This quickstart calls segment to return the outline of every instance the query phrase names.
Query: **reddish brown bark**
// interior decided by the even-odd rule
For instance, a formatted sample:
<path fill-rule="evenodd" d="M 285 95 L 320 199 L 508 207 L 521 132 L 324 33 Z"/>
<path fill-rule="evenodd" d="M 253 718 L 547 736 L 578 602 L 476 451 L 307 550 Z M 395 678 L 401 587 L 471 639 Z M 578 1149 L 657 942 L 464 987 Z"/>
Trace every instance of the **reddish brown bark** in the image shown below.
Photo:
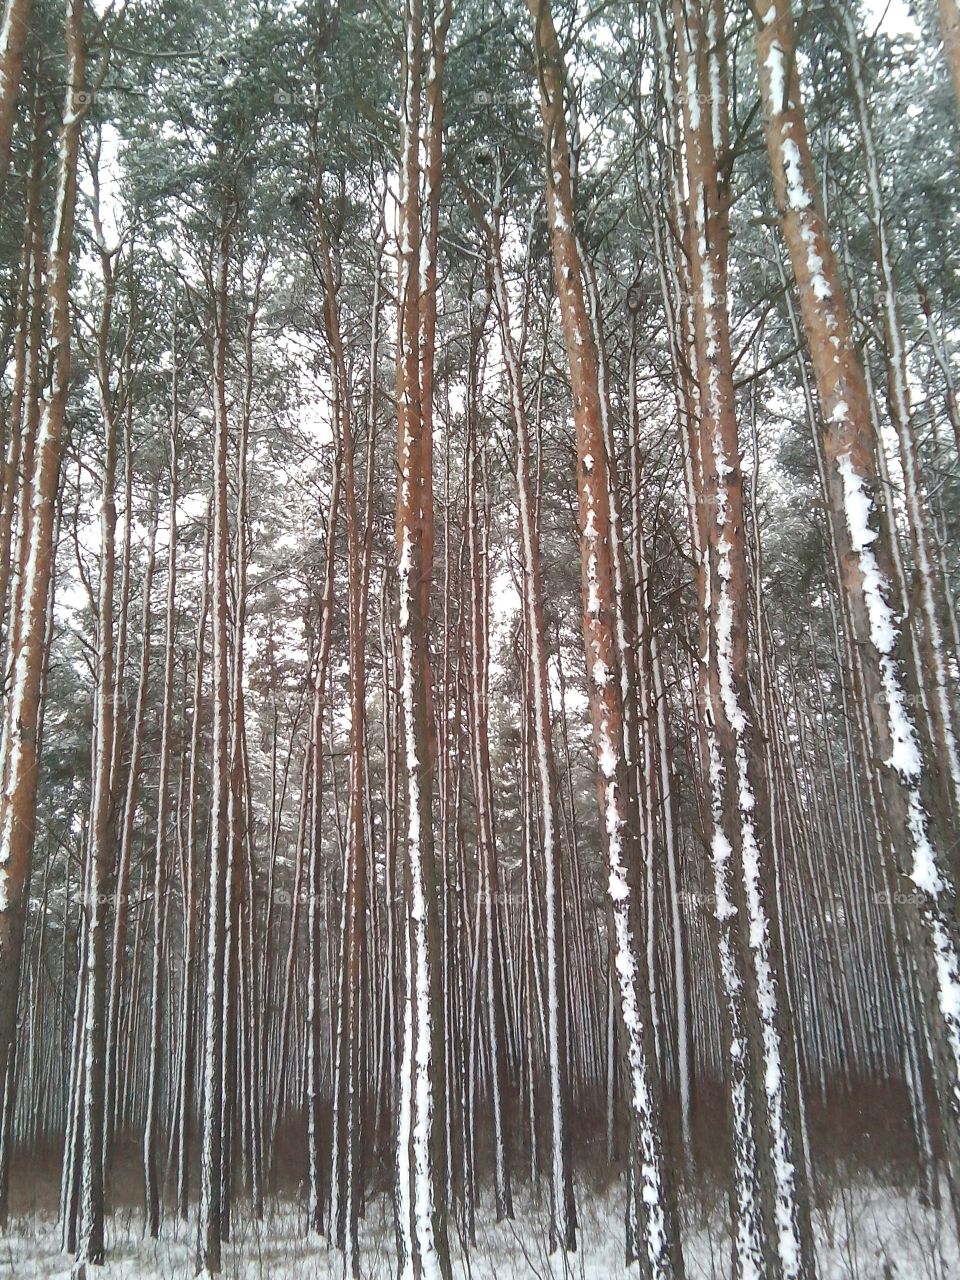
<path fill-rule="evenodd" d="M 16 105 L 22 76 L 24 51 L 29 31 L 33 0 L 6 0 L 0 31 L 0 192 L 5 188 L 9 166 L 13 127 L 16 111 Z"/>
<path fill-rule="evenodd" d="M 23 539 L 22 561 L 25 573 L 13 631 L 13 680 L 0 764 L 3 791 L 0 801 L 0 1082 L 5 1079 L 7 1058 L 14 1034 L 26 895 L 31 869 L 36 811 L 40 698 L 47 644 L 46 626 L 65 414 L 71 363 L 71 329 L 69 309 L 70 264 L 76 199 L 79 140 L 83 108 L 77 98 L 84 81 L 86 53 L 81 30 L 84 0 L 70 0 L 67 6 L 65 31 L 68 63 L 65 111 L 60 136 L 55 218 L 47 258 L 46 293 L 51 371 L 33 462 L 31 491 L 34 516 Z"/>
<path fill-rule="evenodd" d="M 630 1145 L 632 1193 L 628 1210 L 628 1255 L 642 1256 L 652 1275 L 665 1279 L 683 1274 L 675 1201 L 663 1150 L 660 1086 L 657 1076 L 648 988 L 640 966 L 639 874 L 639 811 L 625 744 L 618 636 L 618 605 L 611 538 L 611 466 L 604 432 L 598 359 L 590 324 L 578 246 L 565 112 L 563 57 L 547 0 L 527 0 L 534 26 L 534 45 L 544 131 L 547 204 L 555 278 L 571 384 L 578 460 L 577 468 L 582 576 L 583 636 L 598 773 L 598 794 L 610 869 L 609 884 L 621 1036 L 630 1109 Z"/>
<path fill-rule="evenodd" d="M 837 547 L 842 588 L 859 661 L 861 688 L 857 691 L 875 757 L 865 767 L 879 782 L 885 831 L 878 833 L 911 883 L 909 898 L 919 908 L 903 920 L 920 950 L 920 972 L 932 1040 L 937 1057 L 945 1138 L 955 1186 L 960 1174 L 960 1019 L 955 1012 L 960 973 L 955 901 L 957 849 L 951 832 L 938 829 L 927 801 L 930 788 L 926 750 L 919 739 L 897 660 L 899 621 L 894 611 L 890 559 L 879 519 L 877 449 L 863 368 L 852 335 L 850 315 L 818 192 L 796 66 L 796 41 L 790 0 L 774 0 L 758 23 L 756 40 L 767 144 L 782 229 L 796 279 L 802 321 L 820 400 L 826 497 Z"/>

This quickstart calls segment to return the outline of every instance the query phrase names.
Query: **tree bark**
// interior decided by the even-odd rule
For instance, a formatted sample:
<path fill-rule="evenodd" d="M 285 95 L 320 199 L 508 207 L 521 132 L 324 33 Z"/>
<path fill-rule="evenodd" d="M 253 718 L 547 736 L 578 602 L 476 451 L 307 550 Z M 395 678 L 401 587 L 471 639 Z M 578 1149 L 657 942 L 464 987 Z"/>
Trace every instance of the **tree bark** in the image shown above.
<path fill-rule="evenodd" d="M 228 628 L 229 616 L 228 583 L 229 532 L 227 472 L 229 436 L 226 399 L 229 265 L 235 207 L 229 194 L 224 195 L 215 249 L 213 385 L 214 425 L 213 434 L 211 588 L 213 743 L 207 921 L 206 990 L 205 994 L 200 1198 L 198 1220 L 197 1273 L 219 1274 L 221 1264 L 224 1156 L 223 1110 L 224 1016 L 227 914 L 231 888 L 227 882 L 230 840 L 230 753 L 229 732 L 231 715 Z"/>
<path fill-rule="evenodd" d="M 16 112 L 16 105 L 22 76 L 24 52 L 29 31 L 32 12 L 32 0 L 5 0 L 2 22 L 0 26 L 0 193 L 5 190 L 9 168 L 13 128 Z"/>
<path fill-rule="evenodd" d="M 577 445 L 584 644 L 598 776 L 598 795 L 609 869 L 608 887 L 620 1022 L 630 1119 L 631 1194 L 628 1206 L 628 1262 L 634 1250 L 644 1272 L 655 1280 L 670 1280 L 683 1274 L 675 1199 L 663 1150 L 662 1107 L 653 1044 L 649 995 L 639 959 L 639 813 L 625 746 L 618 638 L 618 611 L 610 527 L 610 472 L 613 465 L 604 435 L 597 358 L 586 302 L 574 221 L 575 216 L 564 105 L 564 66 L 548 0 L 529 0 L 544 130 L 547 202 L 555 277 L 572 388 Z"/>
<path fill-rule="evenodd" d="M 432 438 L 426 437 L 423 404 L 421 201 L 420 133 L 423 42 L 423 0 L 406 0 L 404 10 L 403 89 L 399 207 L 399 252 L 397 373 L 398 483 L 396 514 L 403 755 L 406 787 L 406 964 L 397 1147 L 397 1211 L 401 1274 L 413 1277 L 438 1273 L 449 1280 L 451 1269 L 441 1177 L 443 1167 L 443 1016 L 438 953 L 439 931 L 433 837 L 433 762 L 430 741 L 430 664 L 427 629 L 429 566 L 425 558 L 433 544 L 433 502 L 424 456 L 432 447 Z"/>
<path fill-rule="evenodd" d="M 6 1087 L 6 1072 L 14 1040 L 24 923 L 35 833 L 41 685 L 46 658 L 46 618 L 51 577 L 65 410 L 70 376 L 71 334 L 69 307 L 70 260 L 72 252 L 80 129 L 83 112 L 78 96 L 84 83 L 86 53 L 81 27 L 85 0 L 67 0 L 66 13 L 67 86 L 63 121 L 60 131 L 53 223 L 48 252 L 45 292 L 51 363 L 31 475 L 33 518 L 24 534 L 22 562 L 26 574 L 19 595 L 12 650 L 12 692 L 6 711 L 0 755 L 0 967 L 0 1095 Z"/>
<path fill-rule="evenodd" d="M 878 526 L 876 446 L 862 365 L 852 339 L 850 316 L 817 191 L 796 67 L 796 45 L 790 0 L 775 0 L 758 23 L 756 41 L 767 145 L 784 238 L 796 278 L 803 327 L 819 393 L 827 501 L 838 546 L 841 581 L 863 680 L 858 693 L 870 731 L 886 829 L 900 874 L 911 881 L 916 908 L 905 920 L 917 940 L 928 1027 L 936 1054 L 944 1135 L 954 1184 L 960 1171 L 960 970 L 955 908 L 955 857 L 950 857 L 950 833 L 939 830 L 928 805 L 929 765 L 920 742 L 898 662 L 899 620 L 894 611 L 889 557 Z"/>

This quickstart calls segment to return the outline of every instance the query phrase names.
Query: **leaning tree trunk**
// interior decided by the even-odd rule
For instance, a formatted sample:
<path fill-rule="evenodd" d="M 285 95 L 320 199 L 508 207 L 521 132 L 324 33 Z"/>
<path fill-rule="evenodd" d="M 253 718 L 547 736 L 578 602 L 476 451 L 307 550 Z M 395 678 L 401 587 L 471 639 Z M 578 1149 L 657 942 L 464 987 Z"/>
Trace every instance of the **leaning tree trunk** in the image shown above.
<path fill-rule="evenodd" d="M 939 830 L 927 803 L 930 786 L 928 754 L 919 737 L 898 660 L 899 621 L 894 610 L 892 572 L 879 528 L 877 449 L 862 364 L 853 341 L 849 311 L 819 198 L 796 67 L 796 44 L 790 0 L 775 0 L 758 26 L 756 40 L 767 144 L 782 231 L 796 278 L 802 321 L 820 400 L 827 500 L 838 545 L 841 584 L 860 661 L 862 711 L 872 735 L 885 824 L 899 871 L 911 884 L 910 900 L 917 904 L 905 922 L 916 936 L 927 1021 L 936 1059 L 946 1149 L 954 1184 L 960 1171 L 960 952 L 958 946 L 950 831 Z"/>

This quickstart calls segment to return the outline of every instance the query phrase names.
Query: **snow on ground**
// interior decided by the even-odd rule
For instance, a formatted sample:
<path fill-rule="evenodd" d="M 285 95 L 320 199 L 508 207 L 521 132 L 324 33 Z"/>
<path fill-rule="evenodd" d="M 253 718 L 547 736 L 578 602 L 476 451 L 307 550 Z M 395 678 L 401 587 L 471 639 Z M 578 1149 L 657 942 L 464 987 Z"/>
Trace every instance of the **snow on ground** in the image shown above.
<path fill-rule="evenodd" d="M 816 1211 L 821 1280 L 953 1280 L 960 1275 L 960 1250 L 948 1222 L 909 1197 L 885 1187 L 867 1184 L 839 1191 L 827 1211 Z M 581 1190 L 578 1200 L 581 1249 L 565 1263 L 547 1257 L 543 1212 L 525 1200 L 514 1223 L 478 1222 L 477 1245 L 466 1264 L 452 1238 L 457 1257 L 453 1271 L 458 1280 L 607 1280 L 637 1275 L 623 1266 L 623 1224 L 620 1197 L 590 1198 Z M 223 1275 L 227 1280 L 326 1280 L 345 1275 L 340 1253 L 308 1235 L 305 1213 L 286 1200 L 270 1205 L 262 1224 L 241 1218 L 232 1244 L 224 1246 Z M 98 1280 L 178 1280 L 194 1275 L 194 1225 L 166 1221 L 161 1242 L 144 1239 L 140 1212 L 128 1209 L 108 1219 L 108 1261 L 104 1267 L 87 1271 Z M 59 1251 L 59 1229 L 51 1217 L 12 1218 L 8 1235 L 0 1239 L 0 1276 L 20 1280 L 69 1280 L 71 1260 Z M 691 1226 L 683 1243 L 688 1280 L 726 1280 L 729 1266 L 726 1227 L 714 1218 Z M 390 1208 L 385 1202 L 372 1206 L 362 1227 L 362 1275 L 365 1280 L 391 1280 L 395 1273 L 395 1246 Z"/>

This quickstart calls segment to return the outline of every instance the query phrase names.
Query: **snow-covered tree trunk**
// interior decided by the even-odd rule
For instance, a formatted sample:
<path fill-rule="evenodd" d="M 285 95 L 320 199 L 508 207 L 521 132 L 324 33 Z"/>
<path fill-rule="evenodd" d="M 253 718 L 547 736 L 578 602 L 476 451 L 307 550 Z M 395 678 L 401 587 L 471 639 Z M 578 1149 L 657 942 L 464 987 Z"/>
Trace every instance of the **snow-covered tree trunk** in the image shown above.
<path fill-rule="evenodd" d="M 24 53 L 32 15 L 32 0 L 5 0 L 0 28 L 0 192 L 4 191 L 9 169 L 12 135 L 23 68 Z"/>
<path fill-rule="evenodd" d="M 421 209 L 421 102 L 424 29 L 422 0 L 405 2 L 398 214 L 398 322 L 397 361 L 398 469 L 396 510 L 402 734 L 406 803 L 406 927 L 404 945 L 406 963 L 397 1139 L 397 1214 L 402 1276 L 450 1277 L 450 1260 L 442 1192 L 443 1084 L 444 1041 L 438 947 L 439 927 L 433 835 L 433 765 L 430 746 L 429 657 L 425 593 L 431 566 L 423 559 L 433 542 L 433 502 L 423 455 L 432 450 L 432 438 L 426 437 L 423 412 L 424 374 L 429 387 L 433 369 L 425 369 L 422 346 Z"/>
<path fill-rule="evenodd" d="M 478 499 L 478 474 L 485 445 L 479 438 L 480 348 L 490 300 L 486 298 L 478 309 L 472 299 L 469 311 L 470 339 L 467 380 L 465 460 L 466 520 L 468 672 L 467 676 L 470 761 L 477 820 L 478 890 L 481 927 L 477 942 L 483 965 L 482 985 L 493 1127 L 495 1198 L 498 1219 L 513 1217 L 505 1111 L 506 1104 L 505 1017 L 500 951 L 502 920 L 488 732 L 489 704 L 489 567 L 486 544 L 486 516 Z"/>
<path fill-rule="evenodd" d="M 885 822 L 901 874 L 911 881 L 917 911 L 906 919 L 921 948 L 921 974 L 928 1026 L 936 1054 L 946 1146 L 955 1181 L 960 1167 L 960 959 L 949 857 L 950 833 L 937 828 L 927 802 L 928 771 L 898 660 L 900 622 L 893 607 L 892 574 L 878 524 L 876 447 L 863 370 L 852 338 L 850 316 L 818 195 L 796 65 L 796 45 L 790 0 L 775 0 L 758 17 L 756 42 L 767 144 L 783 235 L 796 279 L 802 321 L 819 396 L 825 472 L 825 493 L 838 546 L 841 583 L 862 673 L 861 699 L 877 754 L 876 768 Z"/>
<path fill-rule="evenodd" d="M 172 415 L 169 446 L 169 486 L 167 528 L 167 583 L 165 615 L 163 693 L 153 877 L 153 948 L 151 963 L 149 1025 L 150 1029 L 144 1150 L 146 1221 L 151 1237 L 159 1237 L 161 1200 L 160 1185 L 159 1140 L 161 1077 L 161 1008 L 166 916 L 167 856 L 167 830 L 170 813 L 170 799 L 177 602 L 177 477 L 179 434 L 179 377 L 177 337 L 175 315 L 171 348 L 172 362 Z"/>
<path fill-rule="evenodd" d="M 520 542 L 523 571 L 523 613 L 528 647 L 532 708 L 534 776 L 539 801 L 543 858 L 546 1000 L 546 1035 L 550 1129 L 550 1248 L 571 1251 L 576 1247 L 576 1217 L 570 1160 L 565 969 L 562 932 L 561 824 L 558 809 L 559 788 L 552 733 L 547 650 L 543 608 L 544 586 L 531 459 L 531 445 L 520 359 L 511 323 L 510 301 L 503 270 L 499 209 L 494 209 L 487 225 L 492 275 L 515 437 L 515 471 L 520 520 Z"/>
<path fill-rule="evenodd" d="M 907 361 L 907 344 L 902 322 L 875 141 L 856 24 L 848 8 L 841 7 L 840 16 L 846 38 L 850 76 L 860 129 L 875 238 L 886 344 L 887 394 L 891 420 L 896 431 L 903 482 L 904 504 L 913 563 L 917 577 L 918 619 L 922 665 L 916 674 L 928 698 L 933 753 L 942 779 L 947 809 L 954 821 L 960 820 L 960 754 L 956 738 L 949 672 L 949 655 L 941 621 L 945 611 L 939 588 L 944 576 L 936 563 L 937 551 L 929 525 L 926 496 L 916 442 L 917 425 L 912 408 Z M 955 0 L 949 0 L 959 27 L 960 13 Z M 880 446 L 878 462 L 884 453 Z"/>
<path fill-rule="evenodd" d="M 642 969 L 639 909 L 639 817 L 632 773 L 625 751 L 617 599 L 610 521 L 610 460 L 605 436 L 597 355 L 587 307 L 576 231 L 565 108 L 563 59 L 549 4 L 530 0 L 546 155 L 546 191 L 555 279 L 572 387 L 577 446 L 583 606 L 583 636 L 597 766 L 598 797 L 609 871 L 608 884 L 614 965 L 630 1123 L 631 1193 L 627 1224 L 635 1224 L 636 1238 L 629 1242 L 645 1274 L 658 1280 L 683 1275 L 675 1201 L 663 1148 L 660 1089 L 653 1046 L 649 992 Z"/>
<path fill-rule="evenodd" d="M 230 823 L 230 754 L 229 733 L 231 714 L 228 629 L 229 617 L 228 576 L 229 545 L 228 476 L 229 424 L 227 414 L 228 286 L 230 255 L 235 208 L 228 192 L 224 194 L 216 240 L 213 309 L 213 430 L 211 574 L 212 696 L 213 707 L 210 838 L 208 871 L 206 965 L 203 1024 L 203 1052 L 197 1266 L 200 1275 L 220 1272 L 224 1165 L 223 1104 L 226 942 L 227 916 L 230 889 L 227 882 L 231 838 Z"/>
<path fill-rule="evenodd" d="M 0 1095 L 7 1089 L 6 1076 L 15 1030 L 25 911 L 33 851 L 36 808 L 40 698 L 47 643 L 46 627 L 65 415 L 71 364 L 71 327 L 69 309 L 70 263 L 72 249 L 86 53 L 82 32 L 83 0 L 67 0 L 65 28 L 67 58 L 64 114 L 59 134 L 52 230 L 48 247 L 45 298 L 50 359 L 50 373 L 32 461 L 29 490 L 31 518 L 22 540 L 21 561 L 23 568 L 11 646 L 11 692 L 6 707 L 0 756 L 0 1063 Z"/>
<path fill-rule="evenodd" d="M 738 1269 L 750 1276 L 759 1265 L 787 1280 L 816 1274 L 810 1210 L 799 1139 L 799 1091 L 787 1011 L 765 790 L 747 673 L 748 599 L 742 475 L 733 383 L 727 284 L 729 191 L 720 171 L 728 141 L 723 3 L 713 0 L 705 10 L 681 0 L 676 7 L 689 204 L 688 233 L 700 412 L 699 455 L 702 482 L 695 498 L 706 510 L 701 522 L 706 583 L 705 652 L 707 667 L 700 712 L 707 727 L 712 827 L 711 850 L 716 898 L 733 1129 Z"/>

